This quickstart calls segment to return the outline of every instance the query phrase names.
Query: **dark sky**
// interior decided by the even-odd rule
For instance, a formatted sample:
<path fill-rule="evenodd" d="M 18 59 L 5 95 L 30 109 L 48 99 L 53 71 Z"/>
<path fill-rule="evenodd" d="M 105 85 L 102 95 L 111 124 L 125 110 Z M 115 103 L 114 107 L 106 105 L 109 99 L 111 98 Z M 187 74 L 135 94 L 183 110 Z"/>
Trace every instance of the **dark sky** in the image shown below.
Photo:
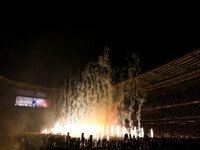
<path fill-rule="evenodd" d="M 34 15 L 13 15 L 1 17 L 0 52 L 0 75 L 13 80 L 38 85 L 55 87 L 56 83 L 61 84 L 65 79 L 68 80 L 70 72 L 75 75 L 79 69 L 83 69 L 88 62 L 97 60 L 99 55 L 103 55 L 103 50 L 105 46 L 110 47 L 110 60 L 113 66 L 117 66 L 121 67 L 126 65 L 126 61 L 125 59 L 129 53 L 134 52 L 138 54 L 141 59 L 141 68 L 143 73 L 148 71 L 184 55 L 200 47 L 199 29 L 196 20 L 186 20 L 183 18 L 169 18 L 165 16 L 159 17 L 143 17 L 133 18 L 130 16 L 101 16 L 91 17 L 82 15 L 74 16 L 67 16 L 51 15 L 47 14 L 34 16 Z"/>

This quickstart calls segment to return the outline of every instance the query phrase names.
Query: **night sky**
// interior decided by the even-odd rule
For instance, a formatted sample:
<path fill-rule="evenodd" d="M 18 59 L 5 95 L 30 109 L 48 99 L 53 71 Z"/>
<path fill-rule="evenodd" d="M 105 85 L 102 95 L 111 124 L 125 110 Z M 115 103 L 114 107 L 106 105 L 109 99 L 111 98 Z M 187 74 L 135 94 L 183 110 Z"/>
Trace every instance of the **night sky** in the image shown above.
<path fill-rule="evenodd" d="M 143 73 L 160 66 L 166 63 L 182 56 L 200 47 L 199 29 L 195 27 L 196 25 L 196 21 L 189 21 L 177 19 L 172 19 L 164 16 L 162 17 L 157 17 L 133 18 L 130 16 L 97 16 L 93 17 L 85 16 L 84 15 L 59 17 L 59 15 L 47 15 L 49 14 L 33 16 L 17 15 L 12 14 L 12 16 L 5 16 L 1 18 L 0 50 L 0 75 L 16 81 L 38 85 L 54 87 L 58 84 L 62 84 L 64 80 L 68 80 L 70 72 L 74 75 L 78 72 L 79 68 L 81 71 L 87 63 L 91 61 L 97 61 L 99 55 L 102 55 L 104 47 L 107 46 L 110 48 L 110 53 L 109 57 L 113 67 L 117 66 L 122 67 L 126 66 L 126 58 L 131 52 L 137 53 L 141 60 L 141 68 Z"/>

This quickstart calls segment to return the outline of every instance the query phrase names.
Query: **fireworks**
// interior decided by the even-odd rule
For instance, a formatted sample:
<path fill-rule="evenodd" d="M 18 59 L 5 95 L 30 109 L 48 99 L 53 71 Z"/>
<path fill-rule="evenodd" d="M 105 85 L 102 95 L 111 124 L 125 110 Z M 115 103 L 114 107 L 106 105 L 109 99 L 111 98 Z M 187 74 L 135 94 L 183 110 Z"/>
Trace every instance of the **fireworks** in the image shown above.
<path fill-rule="evenodd" d="M 103 56 L 100 56 L 97 63 L 93 62 L 89 63 L 86 67 L 84 71 L 79 76 L 74 78 L 72 77 L 69 82 L 69 87 L 64 89 L 60 95 L 59 101 L 57 102 L 55 111 L 56 113 L 56 120 L 58 121 L 55 125 L 50 131 L 55 134 L 62 134 L 67 135 L 69 132 L 71 137 L 80 137 L 83 132 L 87 140 L 90 135 L 93 135 L 94 139 L 101 139 L 105 138 L 110 139 L 113 137 L 122 137 L 126 134 L 130 134 L 135 136 L 136 139 L 137 135 L 136 131 L 140 137 L 144 137 L 143 128 L 141 131 L 141 120 L 140 115 L 141 107 L 144 101 L 144 94 L 141 86 L 140 85 L 139 80 L 134 79 L 134 82 L 126 83 L 129 85 L 125 85 L 116 88 L 113 84 L 113 74 L 114 72 L 111 67 L 108 57 L 108 53 L 109 49 L 106 48 Z M 138 68 L 135 61 L 134 65 L 129 62 L 128 76 L 131 80 L 135 74 L 136 75 L 134 68 Z M 134 116 L 137 120 L 137 122 L 133 122 L 133 118 L 132 114 L 135 103 L 138 103 L 138 110 Z M 125 92 L 124 88 L 128 86 L 130 90 Z M 126 122 L 130 123 L 128 128 Z M 137 132 L 135 125 L 137 125 Z M 133 130 L 131 127 L 134 127 L 134 132 Z M 131 89 L 135 89 L 134 91 Z"/>
<path fill-rule="evenodd" d="M 57 134 L 68 135 L 68 133 L 69 133 L 71 137 L 80 138 L 83 133 L 85 135 L 85 139 L 89 139 L 89 136 L 92 135 L 96 141 L 97 140 L 107 138 L 107 140 L 111 138 L 123 138 L 125 134 L 130 134 L 132 138 L 133 137 L 137 138 L 137 134 L 140 138 L 144 138 L 144 130 L 143 128 L 137 129 L 135 125 L 134 129 L 131 128 L 130 131 L 123 126 L 121 128 L 118 124 L 117 126 L 111 125 L 104 125 L 96 124 L 96 123 L 92 125 L 93 124 L 82 124 L 84 125 L 78 124 L 73 124 L 67 123 L 66 125 L 62 125 L 58 122 L 57 122 L 54 128 L 53 128 L 49 130 L 45 129 L 41 132 L 44 134 L 50 133 L 53 134 Z M 151 128 L 150 133 L 151 138 L 153 138 L 153 131 Z"/>

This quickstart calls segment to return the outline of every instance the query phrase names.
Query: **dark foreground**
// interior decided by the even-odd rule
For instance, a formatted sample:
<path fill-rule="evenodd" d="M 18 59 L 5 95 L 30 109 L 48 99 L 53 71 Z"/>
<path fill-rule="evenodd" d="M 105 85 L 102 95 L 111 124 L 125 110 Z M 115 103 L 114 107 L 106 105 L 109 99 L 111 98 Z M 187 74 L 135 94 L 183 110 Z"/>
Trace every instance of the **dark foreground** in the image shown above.
<path fill-rule="evenodd" d="M 112 139 L 108 141 L 105 139 L 101 141 L 92 141 L 92 137 L 88 140 L 78 138 L 78 139 L 71 138 L 66 136 L 56 135 L 50 135 L 30 134 L 0 134 L 0 149 L 3 150 L 84 150 L 91 149 L 96 150 L 100 149 L 121 150 L 125 149 L 132 150 L 170 150 L 174 149 L 179 150 L 179 149 L 184 150 L 196 150 L 200 149 L 200 139 L 184 138 L 150 138 L 146 137 L 142 139 L 133 139 L 135 138 L 129 139 Z"/>

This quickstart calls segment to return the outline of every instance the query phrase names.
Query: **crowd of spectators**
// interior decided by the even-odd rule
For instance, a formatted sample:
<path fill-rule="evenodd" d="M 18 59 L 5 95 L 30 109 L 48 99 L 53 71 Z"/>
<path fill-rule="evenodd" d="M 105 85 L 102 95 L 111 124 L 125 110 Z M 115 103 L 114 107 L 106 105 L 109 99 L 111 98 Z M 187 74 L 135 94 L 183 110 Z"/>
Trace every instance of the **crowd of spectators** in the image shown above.
<path fill-rule="evenodd" d="M 161 120 L 159 119 L 165 120 L 165 118 L 168 119 L 185 119 L 190 118 L 194 119 L 200 117 L 200 103 L 196 103 L 198 104 L 194 104 L 179 106 L 177 106 L 165 108 L 157 109 L 146 111 L 142 111 L 142 120 Z"/>
<path fill-rule="evenodd" d="M 160 128 L 160 132 L 162 132 L 163 128 L 164 130 L 168 130 L 167 133 L 174 132 L 178 132 L 179 134 L 186 135 L 190 135 L 199 134 L 200 132 L 200 103 L 198 102 L 200 99 L 200 88 L 192 88 L 188 89 L 183 89 L 179 91 L 175 91 L 172 93 L 164 93 L 157 97 L 156 96 L 158 102 L 157 106 L 153 107 L 150 109 L 145 108 L 144 111 L 141 111 L 142 124 L 148 126 L 147 128 L 153 128 L 158 132 Z M 195 103 L 191 103 L 194 102 L 195 100 Z"/>
<path fill-rule="evenodd" d="M 174 104 L 188 102 L 198 100 L 200 99 L 200 88 L 193 88 L 195 87 L 188 89 L 182 89 L 173 91 L 175 92 L 167 93 L 163 94 L 158 97 L 160 102 L 162 102 L 161 105 L 163 106 L 171 104 Z"/>
<path fill-rule="evenodd" d="M 126 138 L 120 139 L 111 139 L 108 141 L 105 139 L 97 141 L 93 140 L 90 138 L 87 140 L 83 138 L 83 139 L 78 138 L 76 139 L 69 136 L 60 135 L 36 134 L 26 135 L 28 134 L 0 134 L 0 146 L 1 150 L 44 150 L 69 149 L 78 150 L 82 149 L 83 150 L 92 149 L 96 150 L 97 149 L 109 149 L 116 150 L 120 149 L 139 150 L 163 150 L 180 149 L 185 150 L 200 149 L 200 140 L 199 138 L 195 139 L 189 138 L 149 138 L 146 134 L 144 138 L 136 138 L 138 139 L 128 137 L 128 135 L 124 137 Z"/>

